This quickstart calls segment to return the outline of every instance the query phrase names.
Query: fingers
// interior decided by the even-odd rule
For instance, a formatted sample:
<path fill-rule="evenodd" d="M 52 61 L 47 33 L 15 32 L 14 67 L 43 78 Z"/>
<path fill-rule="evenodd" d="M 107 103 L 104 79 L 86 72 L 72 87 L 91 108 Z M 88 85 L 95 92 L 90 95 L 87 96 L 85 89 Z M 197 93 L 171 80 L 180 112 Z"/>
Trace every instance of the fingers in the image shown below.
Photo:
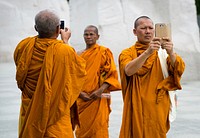
<path fill-rule="evenodd" d="M 71 32 L 70 28 L 65 27 L 65 32 L 67 32 L 71 33 Z"/>
<path fill-rule="evenodd" d="M 151 42 L 152 44 L 159 45 L 160 47 L 161 43 L 161 38 L 156 37 L 155 36 Z"/>
<path fill-rule="evenodd" d="M 170 40 L 170 42 L 163 42 L 162 47 L 162 48 L 166 50 L 168 54 L 172 54 L 173 52 L 173 44 Z"/>
<path fill-rule="evenodd" d="M 86 101 L 90 101 L 91 99 L 92 98 L 84 97 L 84 99 L 82 100 Z"/>
<path fill-rule="evenodd" d="M 80 94 L 80 98 L 84 100 L 84 101 L 88 101 L 91 100 L 90 96 L 86 93 L 85 92 L 81 92 Z"/>
<path fill-rule="evenodd" d="M 65 28 L 65 32 L 67 32 L 69 30 L 66 26 Z"/>
<path fill-rule="evenodd" d="M 161 40 L 162 39 L 158 37 L 154 37 L 152 41 L 159 41 L 160 43 Z"/>
<path fill-rule="evenodd" d="M 90 98 L 95 100 L 99 97 L 98 96 L 94 95 L 91 95 Z"/>
<path fill-rule="evenodd" d="M 64 42 L 64 43 L 68 44 L 68 41 L 71 36 L 71 30 L 69 28 L 65 27 L 65 29 L 60 29 L 61 37 L 61 38 Z"/>
<path fill-rule="evenodd" d="M 168 50 L 173 49 L 173 43 L 169 42 L 163 42 L 162 47 L 164 49 Z"/>
<path fill-rule="evenodd" d="M 165 42 L 171 42 L 171 39 L 168 37 L 164 37 L 161 39 Z"/>
<path fill-rule="evenodd" d="M 158 38 L 155 37 L 150 43 L 150 48 L 153 50 L 159 50 L 159 49 L 161 45 L 160 40 L 162 39 Z"/>
<path fill-rule="evenodd" d="M 64 29 L 60 29 L 61 34 L 66 33 L 66 32 L 71 33 L 71 30 L 69 28 L 65 27 Z"/>
<path fill-rule="evenodd" d="M 99 98 L 101 98 L 101 92 L 99 88 L 98 90 L 97 90 L 90 94 L 90 98 L 92 99 L 96 99 L 95 100 Z"/>
<path fill-rule="evenodd" d="M 162 39 L 157 37 L 154 37 L 150 43 L 149 44 L 149 48 L 147 49 L 147 53 L 151 54 L 152 53 L 155 51 L 158 51 L 160 48 L 161 46 L 161 48 L 166 50 L 168 54 L 174 53 L 173 52 L 173 44 L 170 38 L 168 37 L 163 37 Z"/>
<path fill-rule="evenodd" d="M 100 97 L 96 94 L 96 93 L 92 93 L 90 96 L 91 99 L 96 99 Z"/>

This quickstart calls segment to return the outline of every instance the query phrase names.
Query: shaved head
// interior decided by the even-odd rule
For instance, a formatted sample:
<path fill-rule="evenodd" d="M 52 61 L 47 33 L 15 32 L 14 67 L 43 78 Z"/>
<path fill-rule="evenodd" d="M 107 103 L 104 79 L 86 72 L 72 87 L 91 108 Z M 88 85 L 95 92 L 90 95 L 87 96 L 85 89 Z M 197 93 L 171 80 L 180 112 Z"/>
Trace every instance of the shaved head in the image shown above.
<path fill-rule="evenodd" d="M 152 21 L 153 24 L 153 21 L 147 16 L 141 16 L 137 18 L 134 23 L 134 28 L 136 29 L 137 28 L 139 24 L 139 20 L 142 19 L 148 19 Z"/>
<path fill-rule="evenodd" d="M 98 35 L 98 28 L 97 27 L 93 25 L 90 25 L 86 27 L 84 31 L 90 28 L 94 28 L 94 32 Z"/>

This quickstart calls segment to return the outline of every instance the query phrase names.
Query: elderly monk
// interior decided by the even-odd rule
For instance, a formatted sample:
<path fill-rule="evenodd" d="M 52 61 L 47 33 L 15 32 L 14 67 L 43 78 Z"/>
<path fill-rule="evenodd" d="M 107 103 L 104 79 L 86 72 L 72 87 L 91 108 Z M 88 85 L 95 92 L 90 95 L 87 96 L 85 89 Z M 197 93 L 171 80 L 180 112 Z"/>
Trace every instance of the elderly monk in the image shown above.
<path fill-rule="evenodd" d="M 122 51 L 119 57 L 119 65 L 122 88 L 123 98 L 124 103 L 123 112 L 122 123 L 120 133 L 120 138 L 166 138 L 166 134 L 170 127 L 169 119 L 170 101 L 168 91 L 173 90 L 181 89 L 180 80 L 184 70 L 185 65 L 183 61 L 180 56 L 175 53 L 173 49 L 173 44 L 171 40 L 167 37 L 161 38 L 154 37 L 154 26 L 152 20 L 146 16 L 142 16 L 137 18 L 135 22 L 133 32 L 137 38 L 137 42 L 132 46 Z M 161 48 L 167 51 L 168 56 L 166 60 L 168 67 L 169 76 L 165 79 L 164 79 L 159 58 L 158 57 L 158 50 Z M 163 40 L 163 43 L 160 41 Z"/>
<path fill-rule="evenodd" d="M 14 60 L 17 68 L 16 77 L 17 83 L 19 88 L 22 92 L 21 100 L 21 106 L 19 124 L 19 138 L 74 138 L 73 132 L 74 122 L 71 123 L 71 120 L 77 122 L 75 118 L 78 115 L 73 114 L 76 110 L 76 101 L 79 95 L 84 82 L 86 73 L 85 68 L 85 61 L 77 55 L 73 48 L 67 44 L 71 34 L 69 29 L 60 29 L 60 19 L 53 11 L 47 10 L 42 10 L 35 17 L 35 28 L 38 33 L 38 35 L 34 37 L 29 37 L 21 41 L 16 48 L 14 54 Z M 60 33 L 62 40 L 56 40 Z"/>
<path fill-rule="evenodd" d="M 108 138 L 109 136 L 108 130 L 109 120 L 109 115 L 111 111 L 110 106 L 110 91 L 120 90 L 121 88 L 120 84 L 118 80 L 118 75 L 114 61 L 113 56 L 110 50 L 103 46 L 98 45 L 96 42 L 98 40 L 99 36 L 97 27 L 90 25 L 84 31 L 84 38 L 86 45 L 86 49 L 78 53 L 86 60 L 86 67 L 87 75 L 86 80 L 83 87 L 78 100 L 78 110 L 79 114 L 80 126 L 81 127 L 77 126 L 76 133 L 76 138 Z"/>

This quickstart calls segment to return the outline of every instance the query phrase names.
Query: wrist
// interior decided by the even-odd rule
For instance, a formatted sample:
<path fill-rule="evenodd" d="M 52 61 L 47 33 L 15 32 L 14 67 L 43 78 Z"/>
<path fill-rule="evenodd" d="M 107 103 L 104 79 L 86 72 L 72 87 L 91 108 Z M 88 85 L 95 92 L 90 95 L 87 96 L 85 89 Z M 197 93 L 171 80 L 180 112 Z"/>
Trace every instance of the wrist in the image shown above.
<path fill-rule="evenodd" d="M 149 57 L 151 54 L 146 50 L 142 53 L 145 53 L 143 54 Z"/>
<path fill-rule="evenodd" d="M 105 89 L 101 87 L 100 90 L 101 95 L 103 93 Z"/>
<path fill-rule="evenodd" d="M 170 58 L 171 56 L 175 56 L 175 54 L 176 53 L 173 52 L 169 53 Z"/>
<path fill-rule="evenodd" d="M 63 43 L 68 44 L 68 41 L 67 40 L 63 40 Z"/>

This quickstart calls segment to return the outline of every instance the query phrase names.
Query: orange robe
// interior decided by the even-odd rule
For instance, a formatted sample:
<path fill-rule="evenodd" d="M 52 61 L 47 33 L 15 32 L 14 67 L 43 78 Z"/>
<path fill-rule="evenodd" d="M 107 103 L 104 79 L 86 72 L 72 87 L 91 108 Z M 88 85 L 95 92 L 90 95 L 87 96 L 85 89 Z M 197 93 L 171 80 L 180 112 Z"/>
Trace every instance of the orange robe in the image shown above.
<path fill-rule="evenodd" d="M 86 80 L 82 89 L 82 91 L 87 93 L 90 94 L 94 91 L 98 89 L 105 82 L 110 83 L 110 87 L 104 92 L 109 93 L 111 92 L 109 91 L 120 90 L 121 88 L 120 84 L 118 80 L 118 76 L 116 68 L 111 51 L 109 49 L 98 45 L 96 44 L 87 50 L 81 53 L 81 57 L 83 57 L 86 61 L 86 67 L 87 75 Z M 76 132 L 76 137 L 79 138 L 108 138 L 109 135 L 108 132 L 109 115 L 111 111 L 110 106 L 110 99 L 102 98 L 100 98 L 96 100 L 91 100 L 86 102 L 79 98 L 78 101 L 79 117 L 80 123 L 80 127 L 77 127 Z"/>
<path fill-rule="evenodd" d="M 157 52 L 155 52 L 149 57 L 141 68 L 133 75 L 129 77 L 125 75 L 124 69 L 127 64 L 131 61 L 136 58 L 147 49 L 148 45 L 143 45 L 136 41 L 136 44 L 131 47 L 127 49 L 123 50 L 119 57 L 119 64 L 121 81 L 122 87 L 123 99 L 124 103 L 123 112 L 122 123 L 120 133 L 120 138 L 166 138 L 166 134 L 170 127 L 169 121 L 168 117 L 170 108 L 170 101 L 168 93 L 169 90 L 174 90 L 181 89 L 180 80 L 184 70 L 185 65 L 181 57 L 177 55 L 174 67 L 174 69 L 171 65 L 169 56 L 167 59 L 167 61 L 169 76 L 168 78 L 164 79 L 160 63 Z"/>
<path fill-rule="evenodd" d="M 20 113 L 19 126 L 19 138 L 48 138 L 52 137 L 57 138 L 73 138 L 73 133 L 71 121 L 72 113 L 71 115 L 70 109 L 77 99 L 79 95 L 84 82 L 86 73 L 85 68 L 85 61 L 75 53 L 74 49 L 69 46 L 65 44 L 60 40 L 52 39 L 41 39 L 36 36 L 27 38 L 20 42 L 16 48 L 14 54 L 14 58 L 16 65 L 17 70 L 16 74 L 16 78 L 18 86 L 22 92 L 21 100 L 22 100 Z"/>

